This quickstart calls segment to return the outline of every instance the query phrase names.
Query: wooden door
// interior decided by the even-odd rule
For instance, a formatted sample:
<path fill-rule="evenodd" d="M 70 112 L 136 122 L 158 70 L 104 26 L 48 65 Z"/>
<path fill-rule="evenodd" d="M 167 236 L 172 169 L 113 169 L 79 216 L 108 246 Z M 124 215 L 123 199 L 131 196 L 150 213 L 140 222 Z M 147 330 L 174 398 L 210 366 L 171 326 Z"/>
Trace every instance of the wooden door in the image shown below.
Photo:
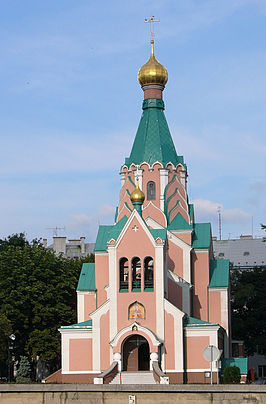
<path fill-rule="evenodd" d="M 138 347 L 135 339 L 129 339 L 125 344 L 123 352 L 124 360 L 123 370 L 128 371 L 138 371 Z"/>

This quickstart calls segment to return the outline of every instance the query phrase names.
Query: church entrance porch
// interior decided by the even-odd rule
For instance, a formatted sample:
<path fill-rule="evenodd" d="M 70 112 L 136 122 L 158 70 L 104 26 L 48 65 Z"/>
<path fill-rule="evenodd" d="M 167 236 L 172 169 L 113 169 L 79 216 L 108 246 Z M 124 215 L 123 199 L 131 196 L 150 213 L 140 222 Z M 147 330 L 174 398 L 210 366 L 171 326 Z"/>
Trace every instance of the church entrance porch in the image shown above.
<path fill-rule="evenodd" d="M 134 335 L 129 337 L 124 341 L 122 349 L 122 371 L 138 371 L 149 370 L 150 362 L 150 358 L 149 345 L 147 340 L 143 337 L 139 335 Z"/>

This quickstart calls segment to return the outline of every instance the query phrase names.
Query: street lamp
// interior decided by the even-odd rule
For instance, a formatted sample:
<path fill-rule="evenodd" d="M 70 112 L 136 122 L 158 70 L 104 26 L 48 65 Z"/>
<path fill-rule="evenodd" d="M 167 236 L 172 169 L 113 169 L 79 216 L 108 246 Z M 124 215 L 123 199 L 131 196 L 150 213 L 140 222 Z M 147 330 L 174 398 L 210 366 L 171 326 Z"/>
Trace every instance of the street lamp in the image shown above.
<path fill-rule="evenodd" d="M 16 338 L 16 336 L 14 334 L 10 334 L 8 338 L 8 380 L 9 384 L 11 381 L 11 373 L 12 365 L 11 367 L 12 356 L 12 352 L 14 348 L 14 342 Z"/>

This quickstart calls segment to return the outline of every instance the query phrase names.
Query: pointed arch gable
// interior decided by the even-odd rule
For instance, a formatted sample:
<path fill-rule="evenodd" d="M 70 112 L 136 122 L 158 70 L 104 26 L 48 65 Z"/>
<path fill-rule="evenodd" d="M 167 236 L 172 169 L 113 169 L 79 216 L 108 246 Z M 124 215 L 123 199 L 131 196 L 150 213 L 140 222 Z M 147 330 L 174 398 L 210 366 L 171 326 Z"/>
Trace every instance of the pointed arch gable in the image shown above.
<path fill-rule="evenodd" d="M 142 218 L 140 216 L 138 212 L 134 209 L 131 214 L 125 225 L 119 235 L 116 241 L 116 246 L 118 246 L 121 242 L 122 241 L 125 234 L 131 225 L 133 220 L 136 218 L 139 224 L 144 231 L 154 247 L 156 247 L 156 244 L 153 237 Z"/>
<path fill-rule="evenodd" d="M 125 216 L 129 216 L 132 212 L 125 202 L 122 207 L 118 214 L 116 222 L 118 222 Z"/>
<path fill-rule="evenodd" d="M 164 227 L 168 226 L 167 225 L 167 220 L 165 215 L 160 208 L 158 208 L 151 200 L 143 209 L 143 217 L 145 221 L 148 217 L 154 218 L 154 220 Z"/>
<path fill-rule="evenodd" d="M 166 227 L 164 226 L 163 226 L 159 223 L 154 220 L 154 218 L 152 218 L 149 216 L 145 219 L 147 226 L 148 224 L 149 228 L 156 229 L 163 229 Z"/>
<path fill-rule="evenodd" d="M 158 347 L 158 346 L 162 344 L 162 342 L 151 330 L 146 327 L 142 326 L 138 323 L 133 321 L 130 325 L 120 330 L 116 335 L 110 342 L 111 347 L 113 347 L 114 351 L 120 352 L 121 351 L 121 347 L 123 342 L 128 336 L 136 334 L 142 335 L 145 339 L 146 338 L 149 343 L 151 351 Z"/>
<path fill-rule="evenodd" d="M 171 223 L 175 216 L 179 213 L 181 214 L 188 224 L 190 224 L 190 218 L 187 211 L 183 208 L 181 204 L 177 203 L 180 201 L 177 201 L 176 205 L 172 208 L 168 216 L 170 224 Z"/>

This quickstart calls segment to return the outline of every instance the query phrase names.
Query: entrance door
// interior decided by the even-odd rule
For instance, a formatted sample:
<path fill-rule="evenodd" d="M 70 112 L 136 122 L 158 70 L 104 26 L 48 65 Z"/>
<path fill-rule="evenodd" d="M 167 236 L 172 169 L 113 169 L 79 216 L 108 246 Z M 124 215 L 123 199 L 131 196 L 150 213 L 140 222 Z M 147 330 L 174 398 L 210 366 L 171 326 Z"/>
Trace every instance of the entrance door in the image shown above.
<path fill-rule="evenodd" d="M 133 335 L 125 340 L 123 347 L 123 370 L 128 371 L 149 370 L 149 345 L 146 339 L 139 335 Z"/>

